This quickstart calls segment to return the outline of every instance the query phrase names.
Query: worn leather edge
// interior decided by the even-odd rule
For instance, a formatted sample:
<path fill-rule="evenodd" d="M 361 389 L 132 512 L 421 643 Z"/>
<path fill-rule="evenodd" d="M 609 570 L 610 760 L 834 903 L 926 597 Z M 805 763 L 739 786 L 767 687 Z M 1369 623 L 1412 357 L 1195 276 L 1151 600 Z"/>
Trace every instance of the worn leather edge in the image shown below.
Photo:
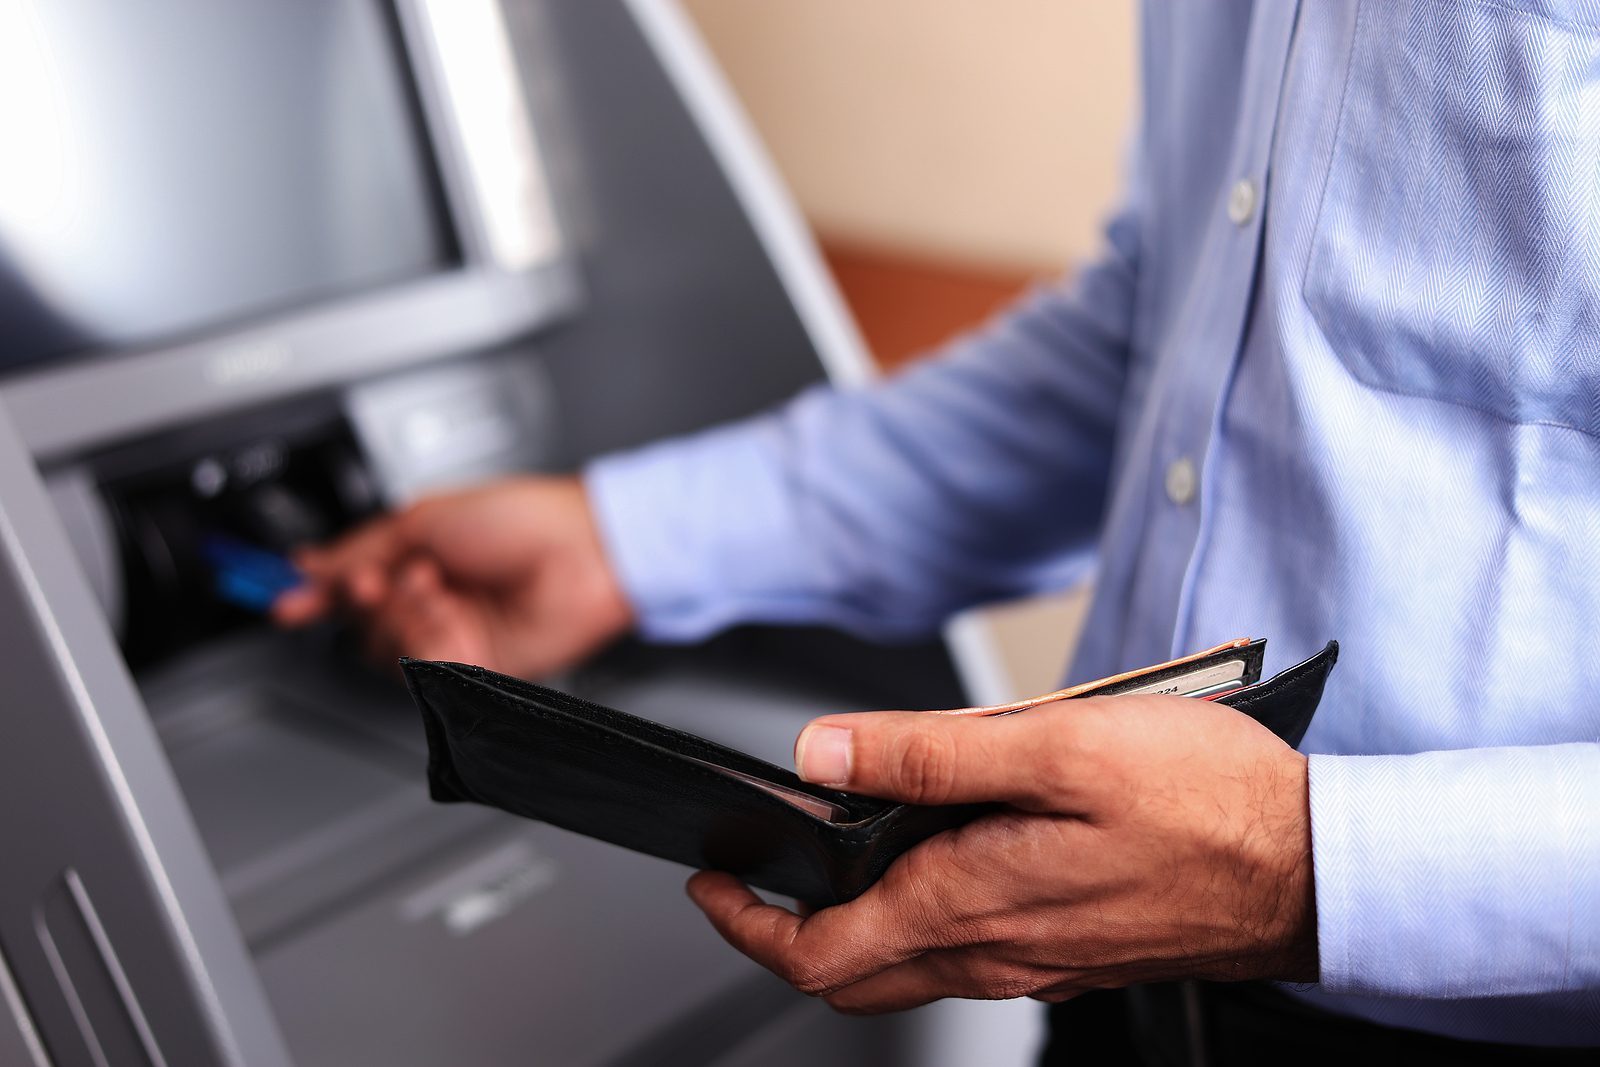
<path fill-rule="evenodd" d="M 409 667 L 418 662 L 407 657 L 399 661 L 408 690 L 420 712 L 428 748 L 428 756 L 426 772 L 431 800 L 442 803 L 479 802 L 462 780 L 452 760 L 452 751 L 446 732 L 437 712 L 423 691 L 414 672 Z"/>
<path fill-rule="evenodd" d="M 1299 747 L 1318 707 L 1328 678 L 1338 657 L 1339 648 L 1337 640 L 1330 640 L 1323 649 L 1303 662 L 1281 672 L 1267 681 L 1232 694 L 1217 698 L 1216 702 L 1235 708 L 1266 726 L 1292 747 Z"/>

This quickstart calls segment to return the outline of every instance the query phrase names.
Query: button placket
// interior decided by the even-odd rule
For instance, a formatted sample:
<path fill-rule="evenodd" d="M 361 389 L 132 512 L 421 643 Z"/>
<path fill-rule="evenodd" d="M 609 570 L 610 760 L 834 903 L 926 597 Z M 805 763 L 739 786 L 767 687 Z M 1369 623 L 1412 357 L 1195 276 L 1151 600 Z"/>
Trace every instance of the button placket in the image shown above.
<path fill-rule="evenodd" d="M 1203 541 L 1204 479 L 1223 396 L 1245 334 L 1264 221 L 1266 179 L 1281 88 L 1298 4 L 1257 7 L 1253 46 L 1281 57 L 1280 63 L 1258 67 L 1244 94 L 1249 98 L 1230 170 L 1237 177 L 1225 185 L 1205 254 L 1209 298 L 1197 302 L 1179 362 L 1166 379 L 1152 448 L 1151 493 L 1156 503 L 1149 515 L 1146 545 L 1159 546 L 1163 558 L 1146 580 L 1135 583 L 1146 590 L 1143 615 L 1152 627 L 1171 626 L 1171 648 L 1178 651 L 1187 639 L 1187 616 L 1193 572 Z"/>
<path fill-rule="evenodd" d="M 1205 355 L 1194 359 L 1173 383 L 1177 391 L 1169 397 L 1161 453 L 1168 457 L 1161 485 L 1169 502 L 1183 517 L 1172 516 L 1166 521 L 1192 540 L 1199 534 L 1199 511 L 1188 507 L 1200 495 L 1201 463 L 1210 446 L 1214 420 L 1221 400 L 1220 391 L 1243 339 L 1242 320 L 1248 312 L 1248 293 L 1254 286 L 1243 286 L 1244 299 L 1238 301 L 1238 316 L 1226 322 L 1227 335 L 1235 340 L 1231 346 L 1204 345 Z M 1253 277 L 1259 251 L 1262 187 L 1253 177 L 1242 177 L 1232 184 L 1223 210 L 1233 229 L 1230 238 L 1218 244 L 1217 273 Z M 1238 157 L 1249 173 L 1265 173 L 1276 112 L 1263 135 L 1257 135 L 1250 144 L 1240 146 Z M 1207 326 L 1223 325 L 1215 307 L 1207 317 Z M 1214 339 L 1223 334 L 1206 331 Z"/>

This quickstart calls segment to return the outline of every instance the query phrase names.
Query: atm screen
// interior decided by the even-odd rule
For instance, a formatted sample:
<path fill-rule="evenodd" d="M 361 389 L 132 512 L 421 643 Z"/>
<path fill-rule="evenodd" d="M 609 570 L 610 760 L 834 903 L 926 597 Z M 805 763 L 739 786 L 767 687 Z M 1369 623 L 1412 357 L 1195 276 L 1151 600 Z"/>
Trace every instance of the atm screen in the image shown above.
<path fill-rule="evenodd" d="M 447 268 L 458 261 L 391 10 L 382 0 L 0 0 L 0 371 L 76 354 L 162 343 L 250 317 Z"/>

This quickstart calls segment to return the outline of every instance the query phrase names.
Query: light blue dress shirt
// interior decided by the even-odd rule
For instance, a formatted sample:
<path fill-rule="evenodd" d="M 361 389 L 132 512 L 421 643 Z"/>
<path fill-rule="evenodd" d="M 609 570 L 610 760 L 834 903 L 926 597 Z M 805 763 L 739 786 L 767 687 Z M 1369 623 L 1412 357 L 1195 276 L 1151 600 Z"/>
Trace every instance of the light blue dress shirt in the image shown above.
<path fill-rule="evenodd" d="M 772 415 L 596 462 L 586 474 L 607 543 L 648 635 L 692 640 L 738 620 L 830 623 L 884 639 L 929 633 L 955 608 L 1097 576 L 1096 597 L 1071 678 L 1084 681 L 1246 635 L 1270 637 L 1268 670 L 1282 669 L 1337 637 L 1343 652 L 1305 746 L 1310 763 L 1321 986 L 1301 994 L 1332 1010 L 1465 1038 L 1556 1045 L 1600 1045 L 1600 176 L 1600 6 L 1519 0 L 1193 4 L 1149 5 L 1143 37 L 1144 118 L 1127 206 L 1109 225 L 1106 254 L 1068 287 L 1044 290 L 927 365 L 858 394 L 811 391 Z"/>

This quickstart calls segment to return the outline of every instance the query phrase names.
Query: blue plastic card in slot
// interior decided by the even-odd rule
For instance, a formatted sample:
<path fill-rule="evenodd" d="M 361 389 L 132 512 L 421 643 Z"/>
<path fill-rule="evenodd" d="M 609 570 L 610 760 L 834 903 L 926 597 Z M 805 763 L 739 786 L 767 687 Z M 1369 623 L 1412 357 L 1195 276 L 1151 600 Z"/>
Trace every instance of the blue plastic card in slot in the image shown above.
<path fill-rule="evenodd" d="M 304 577 L 285 556 L 219 533 L 205 533 L 201 539 L 201 552 L 213 569 L 213 591 L 224 601 L 257 613 L 267 613 L 277 596 L 304 583 Z"/>

